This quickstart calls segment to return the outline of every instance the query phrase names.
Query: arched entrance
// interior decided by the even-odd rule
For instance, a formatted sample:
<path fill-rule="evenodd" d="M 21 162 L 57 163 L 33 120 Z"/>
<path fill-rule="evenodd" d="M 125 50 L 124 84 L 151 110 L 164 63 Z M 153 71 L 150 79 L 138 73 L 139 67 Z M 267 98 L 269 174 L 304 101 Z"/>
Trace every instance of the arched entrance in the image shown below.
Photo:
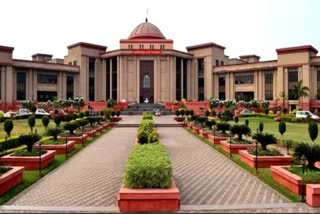
<path fill-rule="evenodd" d="M 153 103 L 154 101 L 154 61 L 150 60 L 141 60 L 140 63 L 140 103 L 143 103 L 146 98 L 149 100 L 149 103 Z"/>

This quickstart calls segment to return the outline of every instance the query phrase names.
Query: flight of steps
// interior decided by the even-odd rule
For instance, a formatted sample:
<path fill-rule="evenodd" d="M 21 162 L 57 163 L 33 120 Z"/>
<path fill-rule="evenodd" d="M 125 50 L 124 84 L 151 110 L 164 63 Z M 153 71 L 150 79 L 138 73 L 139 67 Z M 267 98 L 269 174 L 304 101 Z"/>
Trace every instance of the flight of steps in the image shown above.
<path fill-rule="evenodd" d="M 154 113 L 154 109 L 160 109 L 161 115 L 174 115 L 175 113 L 167 109 L 165 109 L 164 105 L 152 103 L 147 103 L 149 104 L 144 103 L 140 103 L 138 104 L 133 104 L 129 105 L 127 109 L 122 111 L 121 110 L 121 115 L 142 115 L 144 111 L 145 112 Z"/>

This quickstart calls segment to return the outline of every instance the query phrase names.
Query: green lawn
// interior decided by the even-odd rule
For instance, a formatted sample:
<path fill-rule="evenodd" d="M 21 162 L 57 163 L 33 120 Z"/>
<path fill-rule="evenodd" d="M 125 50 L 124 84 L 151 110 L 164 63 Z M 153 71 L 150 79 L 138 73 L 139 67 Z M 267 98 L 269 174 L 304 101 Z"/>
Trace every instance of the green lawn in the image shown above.
<path fill-rule="evenodd" d="M 311 142 L 308 132 L 308 123 L 295 123 L 287 122 L 286 125 L 286 131 L 283 136 L 283 139 L 290 139 L 297 142 L 303 141 L 307 142 Z M 249 126 L 251 129 L 252 133 L 255 133 L 258 127 L 260 122 L 264 122 L 264 131 L 267 132 L 274 134 L 277 139 L 281 139 L 281 136 L 278 130 L 278 123 L 280 122 L 277 122 L 272 119 L 265 118 L 261 117 L 250 117 L 248 118 L 239 118 L 239 124 L 244 124 L 245 120 L 246 119 L 250 120 L 249 121 Z M 234 121 L 230 121 L 231 124 L 234 124 Z M 318 142 L 320 142 L 319 138 L 318 137 Z"/>
<path fill-rule="evenodd" d="M 27 119 L 20 119 L 18 120 L 13 120 L 14 127 L 11 133 L 11 136 L 22 134 L 26 134 L 31 132 Z M 42 135 L 45 133 L 45 129 L 43 125 L 42 124 L 42 120 L 40 119 L 36 119 L 36 123 L 34 128 L 34 132 L 36 128 L 38 133 L 38 134 Z M 0 139 L 5 137 L 6 136 L 6 132 L 4 130 L 4 123 L 0 123 Z M 49 127 L 55 127 L 55 122 L 54 124 L 53 120 L 50 120 Z M 63 127 L 63 122 L 59 125 L 62 127 Z"/>

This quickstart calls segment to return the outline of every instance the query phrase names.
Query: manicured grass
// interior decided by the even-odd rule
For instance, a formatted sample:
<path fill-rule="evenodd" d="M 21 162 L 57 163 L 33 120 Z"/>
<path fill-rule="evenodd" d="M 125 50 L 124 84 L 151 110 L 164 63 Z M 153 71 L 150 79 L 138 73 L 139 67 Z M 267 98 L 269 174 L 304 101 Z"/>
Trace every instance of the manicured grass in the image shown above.
<path fill-rule="evenodd" d="M 0 205 L 4 204 L 5 203 L 27 188 L 36 182 L 40 179 L 39 174 L 39 170 L 25 170 L 24 172 L 23 179 L 22 183 L 8 191 L 8 192 L 0 197 Z M 41 171 L 42 176 L 44 176 L 62 164 L 67 160 L 70 158 L 77 153 L 83 148 L 81 144 L 75 144 L 75 148 L 67 155 L 67 159 L 66 158 L 64 154 L 62 155 L 56 155 L 55 158 L 54 162 L 49 165 L 49 166 Z M 102 135 L 108 132 L 111 129 L 107 129 L 102 131 L 101 135 L 99 131 L 94 138 L 90 138 L 86 141 L 85 142 L 85 146 L 89 144 L 98 138 Z"/>
<path fill-rule="evenodd" d="M 290 139 L 297 142 L 305 141 L 306 142 L 311 142 L 308 132 L 308 123 L 296 123 L 286 122 L 286 131 L 283 136 L 283 139 L 289 140 Z M 244 124 L 245 120 L 248 119 L 249 121 L 249 127 L 251 128 L 252 134 L 256 132 L 257 128 L 259 128 L 259 123 L 262 122 L 264 123 L 264 131 L 267 132 L 274 134 L 277 139 L 281 139 L 281 136 L 278 130 L 278 123 L 280 122 L 277 122 L 272 119 L 265 118 L 261 117 L 250 117 L 246 118 L 239 118 L 239 120 L 238 124 Z M 234 124 L 234 121 L 230 121 L 229 124 Z M 319 137 L 316 141 L 320 142 L 320 141 Z"/>
<path fill-rule="evenodd" d="M 295 194 L 281 185 L 276 182 L 272 179 L 272 174 L 270 168 L 260 168 L 258 169 L 257 178 L 258 178 L 265 183 L 289 199 L 294 202 L 300 202 L 300 196 Z M 255 170 L 251 167 L 244 163 L 240 160 L 240 155 L 238 154 L 232 154 L 231 158 L 228 153 L 223 150 L 220 145 L 210 143 L 207 138 L 202 138 L 202 137 L 196 134 L 191 131 L 186 129 L 187 131 L 201 140 L 222 154 L 229 158 L 239 166 L 253 175 L 255 174 Z"/>

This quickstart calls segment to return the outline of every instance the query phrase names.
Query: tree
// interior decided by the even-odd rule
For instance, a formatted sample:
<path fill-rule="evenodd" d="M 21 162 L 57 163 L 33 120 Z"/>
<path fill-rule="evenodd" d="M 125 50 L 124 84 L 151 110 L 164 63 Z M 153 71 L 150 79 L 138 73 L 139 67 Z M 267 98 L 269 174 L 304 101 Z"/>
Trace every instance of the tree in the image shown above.
<path fill-rule="evenodd" d="M 259 131 L 262 132 L 264 128 L 264 125 L 261 121 L 259 124 Z"/>
<path fill-rule="evenodd" d="M 307 162 L 308 163 L 307 168 L 311 169 L 315 169 L 315 165 L 314 167 L 315 162 L 320 161 L 320 146 L 319 144 L 311 143 L 313 144 L 307 143 L 300 143 L 296 146 L 294 154 L 297 160 L 300 160 L 303 154 L 304 155 L 306 156 Z"/>
<path fill-rule="evenodd" d="M 32 115 L 28 118 L 28 124 L 31 130 L 31 133 L 33 133 L 33 129 L 35 125 L 36 122 L 35 117 L 36 116 Z"/>
<path fill-rule="evenodd" d="M 4 129 L 7 134 L 8 138 L 9 136 L 10 138 L 11 132 L 13 129 L 13 123 L 11 119 L 7 119 L 6 121 L 5 119 L 4 125 Z"/>
<path fill-rule="evenodd" d="M 47 132 L 49 136 L 52 136 L 55 142 L 56 140 L 57 142 L 57 137 L 61 132 L 62 130 L 60 128 L 56 127 L 57 128 L 49 128 Z"/>
<path fill-rule="evenodd" d="M 260 132 L 258 132 L 254 134 L 252 138 L 255 139 L 261 144 L 262 150 L 267 150 L 267 145 L 272 144 L 276 144 L 276 139 L 273 134 Z"/>
<path fill-rule="evenodd" d="M 292 91 L 293 95 L 298 99 L 298 104 L 299 102 L 298 106 L 300 106 L 300 102 L 302 97 L 306 97 L 310 95 L 309 94 L 310 89 L 306 86 L 301 85 L 303 84 L 302 80 L 301 79 L 298 83 L 293 86 Z"/>
<path fill-rule="evenodd" d="M 231 130 L 232 134 L 236 134 L 238 136 L 238 140 L 241 141 L 242 141 L 243 137 L 242 139 L 242 135 L 246 135 L 247 136 L 251 134 L 251 130 L 248 126 L 244 125 L 238 125 L 236 124 L 232 126 Z"/>
<path fill-rule="evenodd" d="M 54 117 L 54 121 L 56 125 L 56 127 L 60 127 L 59 126 L 61 122 L 62 121 L 60 116 L 59 115 L 55 115 Z"/>
<path fill-rule="evenodd" d="M 220 122 L 219 124 L 218 122 L 216 126 L 218 131 L 220 131 L 224 134 L 226 134 L 226 131 L 231 129 L 231 125 L 229 123 L 225 122 Z"/>
<path fill-rule="evenodd" d="M 49 117 L 47 116 L 43 116 L 42 119 L 42 123 L 45 128 L 46 132 L 47 132 L 48 125 L 50 121 Z"/>
<path fill-rule="evenodd" d="M 285 106 L 285 101 L 287 97 L 284 91 L 281 91 L 279 94 L 280 99 L 281 97 L 282 103 L 283 101 L 282 108 L 286 107 Z"/>
<path fill-rule="evenodd" d="M 316 139 L 318 135 L 318 126 L 315 122 L 311 122 L 310 124 L 309 122 L 308 129 L 309 135 L 312 141 L 314 142 L 315 138 Z"/>
<path fill-rule="evenodd" d="M 34 133 L 29 133 L 31 134 L 24 134 L 20 135 L 18 140 L 20 144 L 25 144 L 27 146 L 27 150 L 28 152 L 32 152 L 32 148 L 34 144 L 35 143 L 41 139 L 41 138 L 38 134 Z"/>
<path fill-rule="evenodd" d="M 245 121 L 245 125 L 248 126 L 249 126 L 249 120 L 247 118 Z"/>
<path fill-rule="evenodd" d="M 69 131 L 71 136 L 72 135 L 74 134 L 74 130 L 76 130 L 79 126 L 80 125 L 76 122 L 67 122 L 66 124 L 65 122 L 64 129 Z"/>
<path fill-rule="evenodd" d="M 286 131 L 286 123 L 284 121 L 280 121 L 278 125 L 278 129 L 280 134 L 281 134 L 281 142 L 283 139 L 283 135 Z"/>

